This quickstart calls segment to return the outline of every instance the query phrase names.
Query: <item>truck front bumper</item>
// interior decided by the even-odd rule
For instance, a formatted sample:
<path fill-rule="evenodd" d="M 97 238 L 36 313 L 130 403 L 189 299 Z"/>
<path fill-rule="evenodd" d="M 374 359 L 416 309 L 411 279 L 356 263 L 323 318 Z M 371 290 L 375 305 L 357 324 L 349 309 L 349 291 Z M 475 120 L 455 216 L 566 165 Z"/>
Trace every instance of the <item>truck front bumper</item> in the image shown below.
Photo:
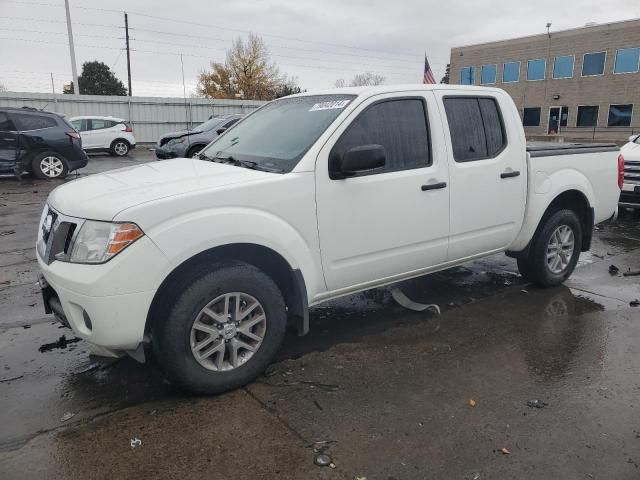
<path fill-rule="evenodd" d="M 76 335 L 97 346 L 112 352 L 130 351 L 135 350 L 143 342 L 147 315 L 159 283 L 159 265 L 166 265 L 166 258 L 151 241 L 144 236 L 119 255 L 107 263 L 99 265 L 87 265 L 56 261 L 48 265 L 37 255 L 42 274 L 40 280 L 45 312 L 54 314 L 59 321 L 73 330 Z"/>
<path fill-rule="evenodd" d="M 619 203 L 620 207 L 640 209 L 640 185 L 635 184 L 625 183 L 621 192 Z"/>

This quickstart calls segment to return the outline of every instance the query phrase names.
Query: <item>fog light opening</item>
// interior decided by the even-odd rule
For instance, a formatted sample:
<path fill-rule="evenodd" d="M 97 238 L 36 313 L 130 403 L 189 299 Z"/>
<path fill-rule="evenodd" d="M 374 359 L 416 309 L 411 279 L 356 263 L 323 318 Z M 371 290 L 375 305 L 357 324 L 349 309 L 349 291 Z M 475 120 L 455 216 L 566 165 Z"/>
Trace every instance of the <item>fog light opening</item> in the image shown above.
<path fill-rule="evenodd" d="M 88 314 L 84 309 L 83 311 L 83 315 L 84 323 L 87 329 L 91 331 L 92 329 L 92 323 L 90 318 Z"/>

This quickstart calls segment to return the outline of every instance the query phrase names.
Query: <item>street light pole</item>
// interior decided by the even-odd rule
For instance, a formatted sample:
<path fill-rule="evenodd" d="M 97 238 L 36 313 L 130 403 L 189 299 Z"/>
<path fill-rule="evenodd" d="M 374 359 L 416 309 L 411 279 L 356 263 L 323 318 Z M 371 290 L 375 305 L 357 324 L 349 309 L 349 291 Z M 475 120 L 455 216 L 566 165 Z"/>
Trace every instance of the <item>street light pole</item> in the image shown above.
<path fill-rule="evenodd" d="M 69 4 L 69 0 L 65 0 L 66 18 L 69 44 L 70 56 L 72 71 L 74 86 L 74 94 L 80 94 L 80 89 L 78 79 L 76 62 L 75 55 L 74 43 L 71 20 Z"/>

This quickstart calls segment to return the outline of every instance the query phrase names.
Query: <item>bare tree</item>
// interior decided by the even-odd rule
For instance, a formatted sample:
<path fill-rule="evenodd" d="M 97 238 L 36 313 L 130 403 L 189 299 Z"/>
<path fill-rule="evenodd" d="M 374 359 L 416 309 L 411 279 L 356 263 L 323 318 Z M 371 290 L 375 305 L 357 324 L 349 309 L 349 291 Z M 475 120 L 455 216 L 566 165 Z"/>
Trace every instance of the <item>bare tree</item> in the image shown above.
<path fill-rule="evenodd" d="M 343 78 L 339 78 L 341 79 L 336 80 L 334 85 L 336 89 L 337 88 L 342 88 L 346 86 L 346 83 L 344 79 Z"/>
<path fill-rule="evenodd" d="M 291 80 L 281 75 L 276 65 L 271 61 L 269 51 L 262 39 L 258 35 L 250 34 L 246 42 L 241 38 L 234 40 L 231 49 L 227 51 L 225 64 L 212 62 L 210 72 L 203 72 L 199 75 L 197 91 L 199 95 L 211 98 L 241 98 L 261 100 L 268 100 L 273 99 L 286 83 L 287 87 L 292 87 Z"/>
<path fill-rule="evenodd" d="M 6 87 L 2 84 L 0 84 L 0 92 L 6 92 L 8 91 Z"/>
<path fill-rule="evenodd" d="M 381 85 L 385 83 L 386 79 L 384 76 L 372 73 L 373 72 L 365 72 L 360 74 L 355 75 L 351 81 L 350 86 L 370 86 Z"/>

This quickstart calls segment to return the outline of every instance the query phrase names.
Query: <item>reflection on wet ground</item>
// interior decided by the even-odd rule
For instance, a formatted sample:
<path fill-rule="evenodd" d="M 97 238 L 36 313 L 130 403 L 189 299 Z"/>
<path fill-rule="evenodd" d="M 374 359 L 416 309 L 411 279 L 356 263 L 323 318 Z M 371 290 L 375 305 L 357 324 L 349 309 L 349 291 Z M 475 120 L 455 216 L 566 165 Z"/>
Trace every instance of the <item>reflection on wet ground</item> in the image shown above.
<path fill-rule="evenodd" d="M 624 215 L 617 224 L 599 226 L 591 252 L 582 256 L 579 269 L 564 287 L 543 291 L 524 284 L 512 259 L 496 256 L 401 284 L 404 292 L 415 301 L 440 304 L 442 315 L 411 312 L 394 303 L 387 288 L 368 291 L 312 308 L 310 334 L 304 338 L 289 334 L 275 364 L 257 382 L 241 390 L 213 398 L 193 398 L 175 390 L 154 365 L 141 366 L 129 359 L 115 360 L 92 358 L 85 342 L 59 342 L 61 336 L 74 337 L 42 314 L 31 242 L 41 206 L 50 185 L 37 182 L 27 190 L 15 184 L 0 185 L 0 232 L 14 232 L 0 237 L 0 408 L 3 427 L 0 431 L 0 478 L 129 478 L 137 476 L 198 477 L 216 471 L 219 478 L 323 478 L 334 475 L 343 478 L 475 478 L 573 478 L 634 478 L 640 455 L 640 426 L 635 424 L 640 365 L 640 310 L 628 306 L 640 293 L 640 277 L 610 276 L 608 266 L 615 263 L 622 271 L 640 268 L 640 227 L 636 219 Z M 337 466 L 336 471 L 313 466 L 313 442 L 320 441 Z M 530 409 L 525 403 L 536 398 L 549 404 L 542 409 Z M 132 437 L 141 438 L 142 446 L 131 448 Z M 507 456 L 497 453 L 503 446 L 512 452 Z"/>

